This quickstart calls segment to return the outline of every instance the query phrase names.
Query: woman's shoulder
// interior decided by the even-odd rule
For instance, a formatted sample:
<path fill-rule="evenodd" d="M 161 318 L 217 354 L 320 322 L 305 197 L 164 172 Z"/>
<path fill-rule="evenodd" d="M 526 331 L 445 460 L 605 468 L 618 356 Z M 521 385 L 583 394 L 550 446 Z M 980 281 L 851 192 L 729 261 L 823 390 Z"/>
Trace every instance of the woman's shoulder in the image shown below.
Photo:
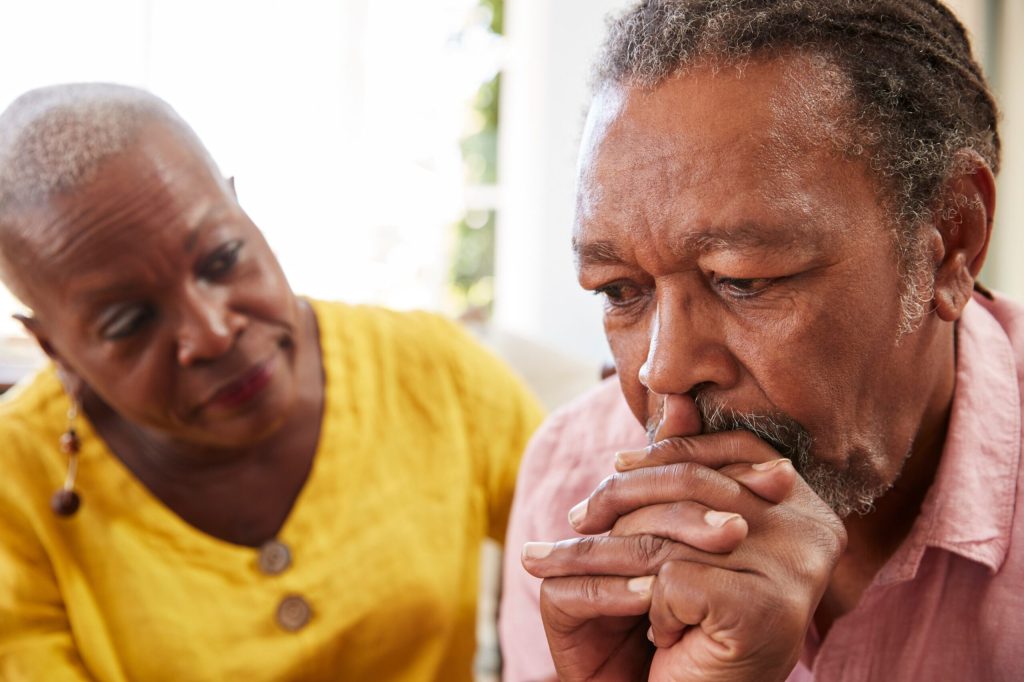
<path fill-rule="evenodd" d="M 59 431 L 64 416 L 67 410 L 67 400 L 53 365 L 47 365 L 33 374 L 23 379 L 0 397 L 0 437 L 13 430 L 33 432 L 32 431 L 52 432 L 55 428 Z"/>
<path fill-rule="evenodd" d="M 347 335 L 357 334 L 375 336 L 384 335 L 404 337 L 415 337 L 424 332 L 439 331 L 443 332 L 458 328 L 458 324 L 438 313 L 421 310 L 400 310 L 372 304 L 356 304 L 315 299 L 307 299 L 315 312 L 322 335 L 328 332 L 341 333 Z"/>
<path fill-rule="evenodd" d="M 467 354 L 472 355 L 477 346 L 471 335 L 456 322 L 440 314 L 421 310 L 397 310 L 375 305 L 357 304 L 311 300 L 320 330 L 322 352 L 326 359 L 342 356 L 364 360 L 375 360 L 389 365 L 391 361 L 406 362 L 417 358 L 428 360 L 434 365 L 458 360 Z"/>
<path fill-rule="evenodd" d="M 67 401 L 53 366 L 48 366 L 17 384 L 0 398 L 0 469 L 6 479 L 0 497 L 22 498 L 35 496 L 39 485 L 52 493 L 54 477 L 59 478 L 58 470 L 63 466 L 59 446 L 59 438 L 66 425 Z"/>
<path fill-rule="evenodd" d="M 437 313 L 418 310 L 402 311 L 371 305 L 358 305 L 312 301 L 320 327 L 321 351 L 329 375 L 348 378 L 351 383 L 361 385 L 363 391 L 384 392 L 387 387 L 395 387 L 406 393 L 426 391 L 438 396 L 440 386 L 448 386 L 451 395 L 463 402 L 487 401 L 493 398 L 492 391 L 519 396 L 519 381 L 505 365 L 458 322 Z"/>

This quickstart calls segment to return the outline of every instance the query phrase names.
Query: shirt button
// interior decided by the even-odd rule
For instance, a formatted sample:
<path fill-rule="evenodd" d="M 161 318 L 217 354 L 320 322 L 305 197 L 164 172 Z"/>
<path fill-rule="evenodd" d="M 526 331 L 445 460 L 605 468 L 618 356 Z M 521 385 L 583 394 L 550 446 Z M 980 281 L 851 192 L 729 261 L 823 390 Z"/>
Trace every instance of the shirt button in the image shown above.
<path fill-rule="evenodd" d="M 289 567 L 291 562 L 291 558 L 290 551 L 287 545 L 277 540 L 269 540 L 259 548 L 258 563 L 260 571 L 268 575 L 276 575 L 281 573 Z"/>
<path fill-rule="evenodd" d="M 296 595 L 290 595 L 283 598 L 278 607 L 276 617 L 278 624 L 285 630 L 292 632 L 300 630 L 308 623 L 312 615 L 311 609 L 303 597 Z"/>

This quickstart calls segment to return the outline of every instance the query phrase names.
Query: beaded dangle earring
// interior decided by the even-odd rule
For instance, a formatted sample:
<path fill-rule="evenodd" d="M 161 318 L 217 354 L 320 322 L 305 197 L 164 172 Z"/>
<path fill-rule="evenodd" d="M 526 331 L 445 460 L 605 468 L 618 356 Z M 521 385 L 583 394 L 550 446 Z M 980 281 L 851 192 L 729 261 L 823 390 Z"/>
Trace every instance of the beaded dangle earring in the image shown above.
<path fill-rule="evenodd" d="M 72 397 L 67 416 L 67 428 L 60 438 L 60 449 L 68 458 L 68 469 L 64 484 L 51 498 L 51 508 L 56 515 L 64 517 L 71 517 L 78 509 L 81 502 L 80 497 L 74 488 L 77 475 L 78 461 L 78 456 L 80 448 L 80 441 L 75 428 L 75 422 L 78 412 L 77 401 Z"/>

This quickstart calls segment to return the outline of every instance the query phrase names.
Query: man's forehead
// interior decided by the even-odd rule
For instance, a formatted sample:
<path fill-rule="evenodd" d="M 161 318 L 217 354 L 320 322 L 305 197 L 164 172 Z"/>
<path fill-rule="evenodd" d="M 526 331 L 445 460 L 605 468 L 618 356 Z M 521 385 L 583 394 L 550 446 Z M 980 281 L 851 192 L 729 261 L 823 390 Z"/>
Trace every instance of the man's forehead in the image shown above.
<path fill-rule="evenodd" d="M 796 59 L 779 58 L 749 65 L 744 71 L 695 69 L 666 81 L 652 90 L 621 85 L 605 87 L 595 99 L 586 130 L 580 158 L 574 247 L 581 262 L 606 262 L 621 255 L 613 246 L 622 240 L 672 227 L 671 248 L 692 253 L 728 248 L 733 250 L 816 249 L 823 238 L 821 226 L 836 209 L 836 195 L 850 180 L 850 174 L 868 172 L 860 161 L 842 157 L 825 136 L 802 129 L 819 126 L 822 112 L 811 112 L 807 102 L 792 93 L 806 89 L 806 82 L 793 82 L 800 75 Z"/>
<path fill-rule="evenodd" d="M 578 168 L 582 177 L 597 163 L 626 170 L 638 164 L 661 158 L 684 163 L 671 143 L 683 142 L 695 160 L 703 149 L 727 146 L 761 146 L 766 163 L 777 162 L 782 157 L 820 148 L 835 151 L 836 138 L 844 137 L 852 92 L 842 72 L 812 54 L 786 53 L 736 64 L 709 63 L 688 68 L 651 87 L 634 86 L 629 83 L 608 83 L 597 91 L 587 116 Z"/>

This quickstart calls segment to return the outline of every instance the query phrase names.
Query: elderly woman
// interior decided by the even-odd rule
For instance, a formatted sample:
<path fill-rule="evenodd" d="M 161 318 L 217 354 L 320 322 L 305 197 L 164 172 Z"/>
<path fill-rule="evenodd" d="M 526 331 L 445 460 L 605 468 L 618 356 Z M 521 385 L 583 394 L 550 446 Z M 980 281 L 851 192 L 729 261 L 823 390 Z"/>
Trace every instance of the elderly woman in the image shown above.
<path fill-rule="evenodd" d="M 21 320 L 52 360 L 51 366 L 10 392 L 0 409 L 0 678 L 7 680 L 170 680 L 469 679 L 473 654 L 479 542 L 486 535 L 502 539 L 519 455 L 541 415 L 535 402 L 508 370 L 450 323 L 437 317 L 302 299 L 293 294 L 272 252 L 191 130 L 163 101 L 137 89 L 108 85 L 66 85 L 31 91 L 0 116 L 0 268 L 4 282 L 32 312 Z"/>

